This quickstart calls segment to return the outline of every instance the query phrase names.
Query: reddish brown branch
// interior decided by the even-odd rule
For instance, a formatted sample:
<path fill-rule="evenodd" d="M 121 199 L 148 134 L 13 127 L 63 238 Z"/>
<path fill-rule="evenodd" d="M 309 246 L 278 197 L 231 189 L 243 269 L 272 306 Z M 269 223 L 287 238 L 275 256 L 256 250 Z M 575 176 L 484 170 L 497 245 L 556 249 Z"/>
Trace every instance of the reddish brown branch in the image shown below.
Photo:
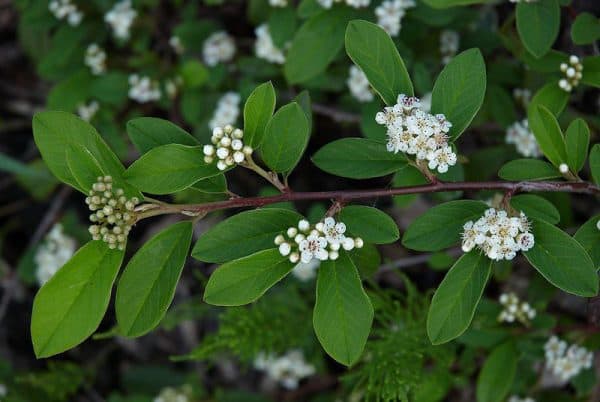
<path fill-rule="evenodd" d="M 561 192 L 600 195 L 600 187 L 586 182 L 535 182 L 531 181 L 517 182 L 440 182 L 423 185 L 406 187 L 363 190 L 348 190 L 305 192 L 285 192 L 274 196 L 239 198 L 202 204 L 174 205 L 159 206 L 153 210 L 153 215 L 178 212 L 190 214 L 196 214 L 233 208 L 252 207 L 260 207 L 274 203 L 296 201 L 335 200 L 341 203 L 345 203 L 354 200 L 412 194 L 460 191 L 473 191 L 488 190 L 507 191 L 512 193 L 527 192 Z"/>

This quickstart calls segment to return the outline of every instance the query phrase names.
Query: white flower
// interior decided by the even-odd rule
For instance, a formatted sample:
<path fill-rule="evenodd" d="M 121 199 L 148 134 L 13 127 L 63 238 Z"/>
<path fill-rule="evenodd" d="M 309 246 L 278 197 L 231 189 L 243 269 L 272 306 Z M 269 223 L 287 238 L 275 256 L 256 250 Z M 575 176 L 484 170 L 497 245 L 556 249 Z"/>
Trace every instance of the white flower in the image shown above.
<path fill-rule="evenodd" d="M 600 220 L 598 220 L 598 222 L 596 224 L 597 229 L 600 230 Z"/>
<path fill-rule="evenodd" d="M 241 99 L 239 94 L 235 92 L 227 92 L 218 100 L 216 108 L 212 118 L 208 124 L 211 129 L 218 127 L 222 127 L 235 124 L 238 118 L 240 110 L 239 105 Z"/>
<path fill-rule="evenodd" d="M 591 368 L 593 360 L 593 353 L 585 348 L 574 345 L 567 346 L 566 342 L 559 339 L 553 335 L 546 343 L 544 347 L 546 359 L 546 367 L 551 373 L 562 381 L 568 381 L 579 374 L 583 370 Z"/>
<path fill-rule="evenodd" d="M 432 92 L 428 92 L 420 98 L 420 109 L 427 113 L 430 113 L 431 109 Z"/>
<path fill-rule="evenodd" d="M 128 94 L 129 98 L 138 102 L 143 103 L 160 100 L 161 96 L 161 92 L 159 84 L 155 81 L 146 76 L 141 77 L 136 74 L 129 75 L 129 82 L 130 88 Z"/>
<path fill-rule="evenodd" d="M 377 24 L 383 28 L 390 36 L 396 36 L 399 34 L 401 27 L 401 21 L 405 14 L 407 9 L 415 6 L 415 2 L 412 0 L 384 0 L 375 10 L 375 14 L 378 19 Z"/>
<path fill-rule="evenodd" d="M 122 0 L 114 5 L 104 16 L 104 21 L 111 26 L 114 36 L 119 39 L 125 40 L 129 38 L 131 26 L 137 15 L 137 11 L 133 9 L 130 0 Z"/>
<path fill-rule="evenodd" d="M 71 0 L 54 0 L 49 2 L 49 9 L 56 18 L 60 20 L 66 18 L 68 23 L 72 26 L 78 26 L 81 22 L 83 18 L 83 13 L 78 9 L 76 5 L 72 4 Z"/>
<path fill-rule="evenodd" d="M 372 101 L 374 97 L 373 93 L 370 88 L 370 85 L 366 76 L 362 70 L 356 66 L 352 65 L 349 71 L 349 77 L 347 83 L 349 89 L 354 98 L 361 102 L 368 102 Z"/>
<path fill-rule="evenodd" d="M 523 324 L 528 325 L 530 320 L 534 319 L 536 315 L 536 311 L 526 302 L 521 302 L 515 293 L 504 293 L 500 296 L 499 301 L 504 307 L 498 317 L 498 321 L 511 323 L 517 320 Z"/>
<path fill-rule="evenodd" d="M 265 371 L 268 377 L 272 380 L 277 382 L 286 389 L 295 389 L 301 380 L 307 377 L 314 375 L 316 371 L 315 367 L 305 361 L 302 351 L 298 350 L 291 350 L 282 356 L 277 357 L 273 355 L 268 355 L 261 353 L 254 359 L 254 368 L 258 370 Z"/>
<path fill-rule="evenodd" d="M 334 3 L 340 3 L 344 2 L 347 5 L 356 8 L 360 8 L 369 6 L 370 2 L 370 0 L 317 0 L 317 1 L 323 8 L 327 8 L 328 9 L 332 7 Z"/>
<path fill-rule="evenodd" d="M 285 63 L 285 56 L 282 50 L 276 47 L 270 35 L 267 24 L 264 24 L 259 26 L 255 29 L 255 33 L 257 37 L 255 44 L 255 52 L 257 57 L 264 59 L 272 63 L 282 64 Z"/>
<path fill-rule="evenodd" d="M 180 55 L 184 53 L 185 49 L 181 41 L 181 39 L 177 36 L 171 36 L 169 39 L 169 44 L 171 47 L 175 52 L 175 53 Z"/>
<path fill-rule="evenodd" d="M 203 61 L 209 66 L 213 67 L 220 63 L 223 63 L 231 61 L 235 55 L 236 51 L 236 46 L 233 37 L 223 30 L 212 34 L 206 39 L 203 45 Z"/>
<path fill-rule="evenodd" d="M 459 34 L 455 31 L 451 30 L 443 30 L 440 35 L 440 52 L 442 56 L 442 64 L 448 64 L 452 58 L 457 53 L 459 48 L 460 38 Z"/>
<path fill-rule="evenodd" d="M 475 222 L 469 221 L 463 226 L 462 242 L 463 251 L 468 252 L 477 247 L 483 251 L 490 259 L 497 260 L 512 260 L 518 251 L 526 251 L 530 249 L 534 246 L 534 238 L 533 234 L 529 232 L 531 226 L 526 216 L 521 212 L 520 217 L 509 217 L 505 211 L 493 208 L 489 208 L 480 219 Z"/>
<path fill-rule="evenodd" d="M 301 262 L 294 267 L 292 271 L 292 275 L 298 279 L 304 282 L 314 279 L 316 276 L 316 272 L 320 265 L 321 261 L 317 259 L 312 259 L 309 263 L 305 263 Z"/>
<path fill-rule="evenodd" d="M 574 88 L 578 86 L 580 81 L 582 78 L 583 69 L 583 65 L 578 57 L 574 55 L 570 55 L 568 63 L 560 63 L 560 71 L 565 74 L 565 78 L 559 80 L 558 84 L 560 88 L 567 92 L 571 92 Z"/>
<path fill-rule="evenodd" d="M 514 395 L 509 398 L 508 402 L 537 402 L 532 398 L 527 397 L 521 398 Z M 513 1 L 519 1 L 517 0 L 510 0 Z"/>
<path fill-rule="evenodd" d="M 559 166 L 559 171 L 563 174 L 565 174 L 569 172 L 569 168 L 567 164 L 565 163 L 561 163 Z"/>
<path fill-rule="evenodd" d="M 328 259 L 328 252 L 324 249 L 327 245 L 327 240 L 323 237 L 319 236 L 315 234 L 311 234 L 299 244 L 300 255 L 302 263 L 308 263 L 314 258 L 322 261 Z"/>
<path fill-rule="evenodd" d="M 64 233 L 61 224 L 55 224 L 45 238 L 43 242 L 38 248 L 34 257 L 35 262 L 37 267 L 36 272 L 36 278 L 40 286 L 46 283 L 72 256 L 75 252 L 76 248 L 75 240 Z"/>
<path fill-rule="evenodd" d="M 275 7 L 285 7 L 288 5 L 288 1 L 286 0 L 269 0 L 269 2 L 270 6 Z"/>
<path fill-rule="evenodd" d="M 529 89 L 525 88 L 514 88 L 513 91 L 513 95 L 514 99 L 518 101 L 525 107 L 528 105 L 531 99 L 531 92 Z"/>
<path fill-rule="evenodd" d="M 537 157 L 541 156 L 541 152 L 535 136 L 528 127 L 528 120 L 526 118 L 520 122 L 516 122 L 507 128 L 505 139 L 506 143 L 515 145 L 517 152 L 526 157 Z"/>
<path fill-rule="evenodd" d="M 436 150 L 428 155 L 429 162 L 428 165 L 430 169 L 437 169 L 439 173 L 444 173 L 448 171 L 449 166 L 454 166 L 457 161 L 457 157 L 450 146 L 446 146 Z"/>
<path fill-rule="evenodd" d="M 346 238 L 344 234 L 346 230 L 346 225 L 342 222 L 336 222 L 334 218 L 330 217 L 326 217 L 323 223 L 323 232 L 328 243 L 333 244 L 339 244 L 343 242 Z"/>
<path fill-rule="evenodd" d="M 78 110 L 77 110 L 79 117 L 86 121 L 90 122 L 99 109 L 99 105 L 97 101 L 91 101 L 91 102 L 87 104 L 83 104 L 83 103 L 78 106 Z"/>
<path fill-rule="evenodd" d="M 191 400 L 189 395 L 191 390 L 189 390 L 189 386 L 184 386 L 180 388 L 182 389 L 177 389 L 170 387 L 163 388 L 157 397 L 153 399 L 153 402 L 190 402 Z"/>
<path fill-rule="evenodd" d="M 8 391 L 7 387 L 4 384 L 0 383 L 0 398 L 5 397 L 7 395 Z"/>
<path fill-rule="evenodd" d="M 93 75 L 99 75 L 103 74 L 106 70 L 106 52 L 95 43 L 92 43 L 87 47 L 84 62 L 90 69 Z"/>

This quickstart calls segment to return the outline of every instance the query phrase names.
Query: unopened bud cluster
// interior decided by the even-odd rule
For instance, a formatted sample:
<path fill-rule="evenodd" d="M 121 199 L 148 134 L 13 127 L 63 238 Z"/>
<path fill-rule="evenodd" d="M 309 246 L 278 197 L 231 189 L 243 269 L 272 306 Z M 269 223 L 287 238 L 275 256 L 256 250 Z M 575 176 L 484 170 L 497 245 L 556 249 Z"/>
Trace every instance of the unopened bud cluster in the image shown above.
<path fill-rule="evenodd" d="M 569 346 L 565 341 L 561 340 L 557 336 L 552 336 L 546 343 L 544 347 L 546 362 L 546 368 L 554 375 L 563 381 L 568 381 L 572 378 L 577 376 L 582 371 L 592 367 L 593 359 L 593 353 L 587 349 L 574 344 Z"/>
<path fill-rule="evenodd" d="M 571 92 L 573 88 L 577 87 L 582 77 L 583 66 L 578 57 L 574 55 L 570 55 L 568 63 L 561 63 L 560 68 L 561 72 L 565 73 L 565 78 L 559 80 L 558 84 L 560 88 L 567 92 Z"/>
<path fill-rule="evenodd" d="M 469 252 L 476 247 L 483 251 L 488 258 L 498 261 L 503 260 L 512 260 L 518 251 L 526 251 L 530 249 L 534 246 L 534 236 L 530 231 L 531 225 L 524 213 L 521 212 L 518 217 L 509 217 L 506 211 L 493 208 L 489 208 L 480 219 L 475 222 L 469 221 L 463 226 L 462 241 L 462 248 L 464 252 Z"/>
<path fill-rule="evenodd" d="M 204 159 L 207 164 L 213 163 L 217 158 L 217 168 L 222 171 L 230 167 L 244 162 L 252 154 L 253 150 L 250 146 L 244 145 L 243 140 L 243 131 L 230 125 L 223 127 L 214 127 L 211 140 L 213 145 L 205 145 L 203 151 L 205 156 Z"/>
<path fill-rule="evenodd" d="M 307 264 L 314 259 L 322 261 L 329 260 L 336 260 L 339 256 L 339 252 L 340 248 L 349 251 L 355 248 L 363 248 L 364 242 L 360 237 L 352 238 L 345 235 L 346 225 L 341 222 L 336 222 L 333 217 L 328 217 L 322 222 L 318 222 L 313 228 L 307 220 L 300 220 L 297 226 L 288 228 L 286 232 L 275 237 L 274 241 L 275 245 L 279 246 L 279 251 L 282 256 L 289 256 L 289 261 L 294 264 L 300 262 Z"/>
<path fill-rule="evenodd" d="M 397 99 L 397 103 L 393 106 L 387 107 L 381 112 L 377 113 L 375 119 L 377 123 L 387 127 L 387 151 L 396 153 L 401 152 L 414 156 L 418 160 L 428 161 L 429 169 L 435 169 L 441 173 L 447 172 L 449 167 L 455 165 L 457 161 L 457 157 L 448 143 L 448 132 L 453 125 L 441 114 L 433 115 L 422 110 L 420 106 L 420 99 L 400 93 Z"/>
<path fill-rule="evenodd" d="M 517 321 L 525 325 L 528 325 L 530 321 L 534 319 L 536 315 L 536 310 L 531 307 L 528 302 L 521 302 L 517 295 L 511 292 L 512 293 L 503 293 L 499 299 L 504 308 L 498 317 L 498 321 L 512 323 Z"/>
<path fill-rule="evenodd" d="M 85 201 L 92 213 L 89 219 L 93 224 L 89 227 L 89 231 L 92 236 L 93 240 L 101 240 L 108 244 L 109 248 L 114 249 L 124 250 L 126 243 L 127 237 L 135 220 L 135 214 L 134 210 L 140 200 L 136 197 L 129 199 L 125 196 L 123 189 L 114 189 L 111 176 L 97 177 L 97 182 L 93 184 L 88 196 Z"/>

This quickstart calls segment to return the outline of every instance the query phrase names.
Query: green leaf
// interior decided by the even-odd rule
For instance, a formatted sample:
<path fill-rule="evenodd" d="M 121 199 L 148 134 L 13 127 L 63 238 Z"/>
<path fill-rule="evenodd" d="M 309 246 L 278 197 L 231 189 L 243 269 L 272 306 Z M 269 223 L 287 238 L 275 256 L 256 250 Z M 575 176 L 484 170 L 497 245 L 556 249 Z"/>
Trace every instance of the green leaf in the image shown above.
<path fill-rule="evenodd" d="M 263 139 L 267 125 L 274 111 L 276 102 L 276 95 L 272 84 L 270 81 L 260 85 L 251 93 L 246 102 L 244 108 L 244 140 L 246 144 L 254 148 L 259 146 Z"/>
<path fill-rule="evenodd" d="M 355 64 L 360 67 L 367 77 L 371 85 L 388 106 L 396 103 L 399 94 L 413 95 L 413 88 L 410 78 L 403 61 L 394 43 L 388 34 L 378 25 L 362 20 L 354 20 L 349 23 L 346 29 L 345 40 L 346 52 Z"/>
<path fill-rule="evenodd" d="M 543 180 L 561 177 L 561 175 L 557 168 L 547 162 L 535 159 L 517 159 L 508 162 L 502 166 L 498 174 L 502 179 L 518 181 L 523 180 Z"/>
<path fill-rule="evenodd" d="M 68 112 L 75 111 L 78 106 L 86 101 L 89 97 L 91 77 L 89 71 L 80 71 L 57 83 L 50 91 L 47 98 L 47 109 L 60 110 Z"/>
<path fill-rule="evenodd" d="M 287 44 L 291 41 L 296 30 L 297 21 L 295 9 L 292 7 L 276 7 L 272 9 L 268 19 L 268 27 L 270 35 L 276 47 L 280 49 L 285 49 Z"/>
<path fill-rule="evenodd" d="M 327 66 L 332 62 L 343 45 L 345 28 L 347 23 L 356 12 L 349 7 L 336 7 L 317 14 L 307 20 L 299 29 L 295 35 L 287 55 L 284 70 L 285 77 L 290 84 L 296 84 L 305 82 L 315 77 L 326 70 Z"/>
<path fill-rule="evenodd" d="M 370 243 L 366 243 L 362 248 L 353 250 L 349 255 L 350 258 L 359 271 L 361 278 L 371 278 L 378 270 L 381 264 L 381 256 L 376 246 Z"/>
<path fill-rule="evenodd" d="M 343 177 L 357 179 L 364 179 L 383 176 L 394 172 L 404 168 L 407 164 L 406 157 L 401 153 L 395 154 L 387 151 L 385 144 L 379 141 L 369 139 L 357 138 L 344 138 L 330 143 L 321 148 L 312 158 L 313 163 L 321 169 L 329 173 Z"/>
<path fill-rule="evenodd" d="M 596 269 L 600 269 L 600 231 L 597 226 L 600 221 L 600 214 L 591 218 L 578 229 L 574 236 L 575 240 L 580 243 L 590 256 Z"/>
<path fill-rule="evenodd" d="M 313 120 L 312 115 L 312 109 L 310 95 L 308 90 L 303 90 L 294 98 L 294 102 L 296 102 L 301 107 L 304 112 L 307 119 L 308 124 L 309 128 L 309 133 L 312 129 Z"/>
<path fill-rule="evenodd" d="M 265 292 L 289 273 L 295 265 L 290 262 L 288 257 L 281 255 L 278 249 L 267 249 L 242 258 L 225 263 L 212 273 L 206 286 L 203 299 L 209 304 L 223 306 L 237 306 L 252 303 L 262 296 Z"/>
<path fill-rule="evenodd" d="M 535 93 L 527 109 L 535 109 L 540 105 L 544 106 L 556 116 L 558 116 L 564 109 L 569 99 L 569 93 L 561 89 L 556 81 L 554 81 L 545 85 Z"/>
<path fill-rule="evenodd" d="M 581 12 L 576 18 L 571 27 L 571 38 L 576 45 L 582 45 L 591 44 L 600 39 L 600 19 L 592 14 L 587 12 Z"/>
<path fill-rule="evenodd" d="M 143 192 L 154 194 L 170 194 L 187 188 L 200 180 L 221 174 L 215 164 L 206 164 L 203 159 L 204 155 L 201 146 L 188 146 L 177 144 L 169 144 L 156 147 L 144 154 L 129 167 L 124 175 L 126 180 Z"/>
<path fill-rule="evenodd" d="M 589 160 L 590 168 L 592 177 L 594 181 L 597 185 L 600 185 L 600 144 L 596 144 L 590 149 Z"/>
<path fill-rule="evenodd" d="M 550 283 L 566 292 L 585 297 L 595 296 L 598 292 L 598 278 L 594 264 L 585 249 L 573 238 L 556 227 L 543 221 L 533 220 L 533 231 L 535 242 L 535 246 L 524 254 L 527 259 Z"/>
<path fill-rule="evenodd" d="M 402 244 L 408 248 L 419 251 L 438 251 L 451 246 L 459 242 L 463 227 L 466 222 L 480 218 L 488 207 L 486 204 L 480 201 L 468 200 L 457 200 L 448 202 L 431 208 L 426 212 L 414 220 L 407 229 L 402 239 Z"/>
<path fill-rule="evenodd" d="M 442 9 L 459 6 L 462 6 L 474 4 L 481 4 L 486 3 L 490 0 L 423 0 L 423 2 L 433 8 Z"/>
<path fill-rule="evenodd" d="M 290 227 L 296 227 L 302 216 L 293 211 L 275 208 L 268 208 L 243 212 L 235 215 L 216 225 L 200 236 L 192 251 L 192 256 L 200 261 L 220 263 L 243 257 L 261 250 L 271 248 L 274 244 L 274 240 L 277 235 L 285 231 Z"/>
<path fill-rule="evenodd" d="M 434 345 L 445 343 L 460 336 L 470 324 L 491 272 L 492 261 L 484 255 L 476 250 L 462 256 L 451 268 L 433 296 L 427 319 L 427 331 L 429 338 Z"/>
<path fill-rule="evenodd" d="M 477 402 L 501 402 L 505 400 L 510 390 L 516 374 L 518 361 L 518 352 L 514 344 L 509 341 L 498 346 L 491 352 L 484 364 L 478 377 L 476 390 Z"/>
<path fill-rule="evenodd" d="M 521 2 L 517 4 L 516 11 L 516 17 L 517 29 L 524 46 L 531 54 L 537 58 L 544 56 L 551 48 L 559 33 L 560 21 L 560 8 L 557 0 L 541 0 L 536 2 Z"/>
<path fill-rule="evenodd" d="M 305 114 L 301 107 L 296 103 L 292 102 L 280 108 L 273 116 L 267 124 L 261 150 L 261 156 L 267 166 L 276 172 L 289 172 L 294 168 L 301 158 L 306 148 L 309 138 L 309 128 L 307 119 Z"/>
<path fill-rule="evenodd" d="M 174 297 L 176 287 L 181 274 L 192 238 L 192 222 L 185 221 L 173 225 L 162 231 L 145 243 L 131 259 L 127 265 L 118 283 L 115 304 L 119 333 L 129 337 L 137 337 L 145 334 L 157 326 L 165 314 Z"/>
<path fill-rule="evenodd" d="M 590 132 L 586 123 L 583 119 L 579 118 L 572 121 L 568 127 L 565 136 L 565 144 L 568 164 L 572 172 L 578 173 L 583 167 L 587 158 L 590 136 Z"/>
<path fill-rule="evenodd" d="M 370 300 L 364 290 L 356 267 L 346 252 L 341 252 L 339 258 L 334 261 L 328 260 L 321 263 L 318 273 L 316 299 L 313 316 L 313 326 L 318 339 L 326 352 L 337 361 L 345 365 L 350 366 L 360 358 L 369 335 L 373 319 L 373 308 Z"/>
<path fill-rule="evenodd" d="M 63 352 L 81 343 L 97 329 L 106 311 L 110 298 L 112 286 L 117 274 L 123 258 L 123 252 L 109 249 L 106 243 L 99 241 L 92 241 L 82 247 L 39 291 L 34 300 L 31 325 L 31 334 L 35 353 L 38 358 L 47 357 Z"/>
<path fill-rule="evenodd" d="M 600 88 L 600 56 L 591 56 L 583 59 L 582 63 L 583 65 L 583 74 L 581 82 L 596 88 Z"/>
<path fill-rule="evenodd" d="M 361 237 L 364 241 L 379 244 L 392 243 L 399 239 L 399 232 L 398 227 L 392 218 L 380 210 L 376 208 L 364 206 L 348 206 L 343 208 L 339 215 L 340 221 L 344 222 L 349 233 Z"/>
<path fill-rule="evenodd" d="M 120 107 L 127 101 L 128 97 L 129 82 L 128 81 L 128 75 L 124 73 L 115 71 L 113 72 L 109 72 L 101 76 L 96 78 L 91 82 L 90 93 L 90 97 L 97 100 L 103 104 L 108 104 Z"/>
<path fill-rule="evenodd" d="M 479 49 L 469 49 L 454 57 L 442 71 L 436 81 L 432 93 L 432 100 L 431 107 L 432 113 L 443 113 L 448 121 L 453 123 L 449 133 L 452 140 L 456 140 L 469 125 L 479 110 L 484 100 L 486 88 L 486 68 L 483 58 Z"/>
<path fill-rule="evenodd" d="M 180 75 L 183 80 L 183 84 L 185 88 L 196 88 L 200 87 L 207 81 L 209 77 L 209 73 L 207 69 L 203 64 L 196 60 L 187 60 L 181 67 L 180 70 Z"/>
<path fill-rule="evenodd" d="M 567 158 L 564 138 L 558 122 L 552 112 L 543 105 L 540 105 L 534 108 L 530 107 L 528 111 L 528 119 L 529 125 L 538 143 L 540 148 L 546 157 L 557 167 L 562 163 L 566 162 Z"/>
<path fill-rule="evenodd" d="M 89 152 L 96 160 L 103 170 L 111 175 L 115 181 L 119 181 L 125 169 L 116 156 L 106 144 L 95 129 L 88 123 L 70 113 L 56 111 L 38 112 L 33 119 L 33 132 L 35 141 L 44 161 L 52 173 L 60 180 L 87 194 L 90 189 L 81 187 L 71 172 L 67 164 L 66 152 L 72 144 L 78 144 Z"/>
<path fill-rule="evenodd" d="M 71 144 L 66 151 L 66 159 L 68 167 L 79 186 L 84 189 L 91 189 L 93 184 L 96 182 L 98 177 L 107 175 L 108 173 L 103 170 L 99 163 L 87 149 L 77 144 Z"/>
<path fill-rule="evenodd" d="M 551 202 L 542 197 L 530 194 L 520 194 L 512 197 L 510 202 L 512 207 L 519 211 L 524 212 L 529 218 L 540 219 L 552 224 L 557 224 L 560 220 L 560 213 Z"/>
<path fill-rule="evenodd" d="M 152 117 L 140 117 L 128 121 L 126 127 L 127 132 L 131 140 L 140 153 L 144 154 L 152 149 L 162 145 L 175 144 L 194 146 L 199 144 L 195 138 L 184 130 L 169 121 Z"/>

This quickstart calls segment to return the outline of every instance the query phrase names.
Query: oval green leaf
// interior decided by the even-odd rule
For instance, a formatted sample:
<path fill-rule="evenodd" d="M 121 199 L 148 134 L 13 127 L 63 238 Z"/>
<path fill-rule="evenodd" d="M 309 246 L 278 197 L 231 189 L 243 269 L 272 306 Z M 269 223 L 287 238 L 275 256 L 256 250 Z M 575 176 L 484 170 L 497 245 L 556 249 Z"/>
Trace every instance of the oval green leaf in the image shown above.
<path fill-rule="evenodd" d="M 520 194 L 512 197 L 510 202 L 512 207 L 519 211 L 524 212 L 529 218 L 540 219 L 552 224 L 557 224 L 560 220 L 560 214 L 557 208 L 549 201 L 542 197 L 530 194 Z"/>
<path fill-rule="evenodd" d="M 448 121 L 453 124 L 449 132 L 452 141 L 456 140 L 469 125 L 479 110 L 484 100 L 486 89 L 486 68 L 483 58 L 479 49 L 468 49 L 453 58 L 444 68 L 436 80 L 432 93 L 431 109 L 433 113 L 443 113 Z"/>
<path fill-rule="evenodd" d="M 257 86 L 248 98 L 245 104 L 243 113 L 244 117 L 244 142 L 255 149 L 262 141 L 268 123 L 274 111 L 276 102 L 276 95 L 272 84 L 270 81 Z"/>
<path fill-rule="evenodd" d="M 34 300 L 31 325 L 31 334 L 35 353 L 38 358 L 47 357 L 63 352 L 81 343 L 97 329 L 106 311 L 110 298 L 112 287 L 123 258 L 123 252 L 109 249 L 106 243 L 99 241 L 92 241 L 83 246 L 39 291 Z"/>
<path fill-rule="evenodd" d="M 600 231 L 597 226 L 600 221 L 600 214 L 591 218 L 578 229 L 574 236 L 575 240 L 580 243 L 590 256 L 596 269 L 600 269 Z"/>
<path fill-rule="evenodd" d="M 436 291 L 432 300 L 427 319 L 427 331 L 429 338 L 434 345 L 445 343 L 460 336 L 469 326 L 473 318 L 476 309 L 490 275 L 492 262 L 489 258 L 476 250 L 464 255 L 453 265 Z"/>
<path fill-rule="evenodd" d="M 507 180 L 519 181 L 522 180 L 545 180 L 560 177 L 561 175 L 557 168 L 547 162 L 535 159 L 517 159 L 508 162 L 502 166 L 498 174 L 502 179 Z"/>
<path fill-rule="evenodd" d="M 539 220 L 533 220 L 533 231 L 535 242 L 535 246 L 524 254 L 527 259 L 538 271 L 543 276 L 552 284 L 566 292 L 585 297 L 595 296 L 598 292 L 598 278 L 594 264 L 584 247 L 570 236 L 555 226 Z"/>
<path fill-rule="evenodd" d="M 503 402 L 511 389 L 512 384 L 516 374 L 518 361 L 518 352 L 514 344 L 510 341 L 497 346 L 490 354 L 483 366 L 477 380 L 477 385 L 476 392 L 477 402 Z"/>
<path fill-rule="evenodd" d="M 227 306 L 238 306 L 254 302 L 270 288 L 284 277 L 296 266 L 290 262 L 288 257 L 281 255 L 278 249 L 268 249 L 224 264 L 211 274 L 204 293 L 204 301 L 212 305 Z"/>
<path fill-rule="evenodd" d="M 131 120 L 127 122 L 126 129 L 129 137 L 139 152 L 143 154 L 158 146 L 170 144 L 178 144 L 192 146 L 198 145 L 198 141 L 190 134 L 176 125 L 166 120 L 152 117 L 139 117 Z"/>
<path fill-rule="evenodd" d="M 326 352 L 337 361 L 349 367 L 359 359 L 363 351 L 370 332 L 374 314 L 371 302 L 364 290 L 356 266 L 346 252 L 341 252 L 339 258 L 334 261 L 328 260 L 321 263 L 318 274 L 315 305 L 313 315 L 313 326 L 318 339 Z"/>
<path fill-rule="evenodd" d="M 361 237 L 364 241 L 379 244 L 392 243 L 399 239 L 399 230 L 397 225 L 389 215 L 376 208 L 365 206 L 348 206 L 343 208 L 339 215 L 340 221 L 344 222 L 349 233 Z"/>
<path fill-rule="evenodd" d="M 583 119 L 579 118 L 572 121 L 568 127 L 565 136 L 565 142 L 568 165 L 573 172 L 577 173 L 583 168 L 587 156 L 589 145 L 590 135 L 590 131 L 586 123 Z"/>
<path fill-rule="evenodd" d="M 313 163 L 321 169 L 329 173 L 343 177 L 357 179 L 364 179 L 383 176 L 397 171 L 403 168 L 407 165 L 406 157 L 401 153 L 395 154 L 387 151 L 385 144 L 379 141 L 360 138 L 344 138 L 330 143 L 321 148 L 312 158 Z"/>
<path fill-rule="evenodd" d="M 468 200 L 457 200 L 438 205 L 432 208 L 414 220 L 407 229 L 402 239 L 402 244 L 408 248 L 419 251 L 438 251 L 451 246 L 459 242 L 463 227 L 466 222 L 480 218 L 488 207 L 486 204 L 480 201 Z"/>
<path fill-rule="evenodd" d="M 290 227 L 296 227 L 302 216 L 291 210 L 275 208 L 267 208 L 243 212 L 235 215 L 216 225 L 200 236 L 192 251 L 192 256 L 200 261 L 219 263 L 236 259 L 274 246 L 274 238 L 279 234 L 285 231 Z"/>
<path fill-rule="evenodd" d="M 366 75 L 371 85 L 388 106 L 396 103 L 399 94 L 413 95 L 413 86 L 403 61 L 394 43 L 388 34 L 379 26 L 370 22 L 361 20 L 354 20 L 349 23 L 346 29 L 345 40 L 346 52 L 352 60 Z"/>
<path fill-rule="evenodd" d="M 600 144 L 596 144 L 590 149 L 589 159 L 589 163 L 592 177 L 594 181 L 597 185 L 600 185 Z"/>
<path fill-rule="evenodd" d="M 144 244 L 132 258 L 127 265 L 118 283 L 115 304 L 119 333 L 125 336 L 134 337 L 144 335 L 158 325 L 165 314 L 174 297 L 175 290 L 183 268 L 192 237 L 192 223 L 187 221 L 175 224 L 162 231 Z"/>
<path fill-rule="evenodd" d="M 518 2 L 516 9 L 516 18 L 517 30 L 525 48 L 534 56 L 537 58 L 544 56 L 551 48 L 559 33 L 560 21 L 560 8 L 557 0 L 542 0 L 534 2 Z"/>
<path fill-rule="evenodd" d="M 544 154 L 557 168 L 561 163 L 565 163 L 567 159 L 565 142 L 562 131 L 556 118 L 552 112 L 542 104 L 535 107 L 529 107 L 528 112 L 528 119 L 529 125 L 537 141 L 540 148 Z"/>

